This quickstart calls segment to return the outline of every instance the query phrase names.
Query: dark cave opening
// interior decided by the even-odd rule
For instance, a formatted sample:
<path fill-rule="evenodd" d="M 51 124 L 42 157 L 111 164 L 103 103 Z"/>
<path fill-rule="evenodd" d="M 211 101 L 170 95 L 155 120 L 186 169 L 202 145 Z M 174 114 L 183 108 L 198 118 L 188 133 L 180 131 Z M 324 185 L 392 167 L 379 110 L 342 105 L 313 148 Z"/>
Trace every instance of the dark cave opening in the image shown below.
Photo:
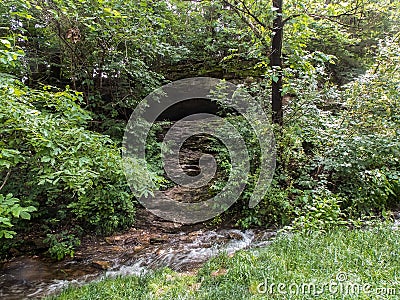
<path fill-rule="evenodd" d="M 166 120 L 171 121 L 177 121 L 183 118 L 192 116 L 192 115 L 204 113 L 215 115 L 222 117 L 227 116 L 227 111 L 221 107 L 215 102 L 208 99 L 199 98 L 195 98 L 179 102 L 169 107 L 165 110 L 157 117 L 157 121 L 162 121 Z"/>

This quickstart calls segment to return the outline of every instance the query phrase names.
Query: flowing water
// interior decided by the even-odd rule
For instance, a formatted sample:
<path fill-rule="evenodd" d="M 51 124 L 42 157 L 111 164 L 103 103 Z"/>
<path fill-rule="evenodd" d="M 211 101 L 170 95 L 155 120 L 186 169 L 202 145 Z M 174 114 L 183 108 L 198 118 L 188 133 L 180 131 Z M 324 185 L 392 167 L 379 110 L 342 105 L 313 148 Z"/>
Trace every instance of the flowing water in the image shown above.
<path fill-rule="evenodd" d="M 180 272 L 193 271 L 208 259 L 224 252 L 231 254 L 239 250 L 267 245 L 276 232 L 271 231 L 258 232 L 253 230 L 242 231 L 233 229 L 225 230 L 200 230 L 189 232 L 173 233 L 153 233 L 149 231 L 138 229 L 132 229 L 126 234 L 109 237 L 103 240 L 92 241 L 80 247 L 74 258 L 61 262 L 56 262 L 35 256 L 30 257 L 22 256 L 3 263 L 0 267 L 0 299 L 35 299 L 58 292 L 70 285 L 79 285 L 106 277 L 111 277 L 121 275 L 140 275 L 160 267 L 168 267 Z"/>

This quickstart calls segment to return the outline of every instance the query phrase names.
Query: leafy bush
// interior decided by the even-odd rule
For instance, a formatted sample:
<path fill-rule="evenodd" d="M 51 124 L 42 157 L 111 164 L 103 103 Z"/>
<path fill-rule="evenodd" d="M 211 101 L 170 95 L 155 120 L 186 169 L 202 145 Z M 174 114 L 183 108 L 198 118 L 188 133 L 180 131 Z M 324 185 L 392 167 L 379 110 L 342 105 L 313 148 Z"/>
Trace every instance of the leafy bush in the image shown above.
<path fill-rule="evenodd" d="M 303 202 L 307 203 L 304 207 L 296 209 L 296 216 L 290 226 L 286 227 L 287 229 L 305 232 L 313 232 L 321 230 L 328 230 L 338 226 L 347 224 L 343 217 L 345 216 L 341 211 L 340 205 L 342 201 L 342 199 L 336 195 L 330 194 L 329 192 L 325 192 L 320 195 L 315 195 L 308 193 L 301 197 Z"/>
<path fill-rule="evenodd" d="M 8 194 L 5 196 L 2 194 L 0 194 L 0 238 L 13 238 L 16 233 L 15 231 L 9 230 L 13 226 L 12 221 L 19 218 L 29 220 L 31 217 L 30 213 L 37 210 L 32 206 L 25 207 L 21 207 L 19 203 L 19 199 L 14 198 L 12 194 Z"/>
<path fill-rule="evenodd" d="M 87 228 L 95 229 L 99 232 L 109 232 L 119 227 L 129 226 L 134 220 L 134 202 L 126 182 L 122 169 L 120 151 L 116 143 L 107 136 L 85 129 L 92 116 L 78 105 L 82 100 L 82 94 L 68 89 L 62 91 L 45 85 L 41 91 L 29 88 L 11 75 L 0 73 L 0 173 L 5 179 L 2 185 L 2 192 L 11 193 L 19 199 L 21 207 L 28 206 L 27 211 L 34 212 L 33 206 L 39 210 L 32 215 L 43 220 L 60 220 L 61 224 L 68 225 L 80 224 Z M 6 198 L 8 202 L 4 202 L 4 207 L 9 207 L 12 198 Z M 140 171 L 139 165 L 133 161 L 132 166 Z M 139 176 L 132 180 L 142 180 Z M 24 212 L 20 217 L 27 217 Z"/>
<path fill-rule="evenodd" d="M 48 251 L 51 257 L 58 260 L 62 260 L 67 256 L 73 257 L 75 252 L 74 248 L 80 245 L 80 240 L 72 234 L 68 234 L 67 230 L 57 234 L 47 234 L 47 238 L 43 241 L 49 244 L 49 249 Z"/>
<path fill-rule="evenodd" d="M 45 210 L 56 209 L 58 216 L 71 210 L 77 220 L 88 225 L 98 226 L 105 230 L 110 230 L 119 226 L 131 224 L 133 220 L 134 206 L 121 167 L 121 160 L 119 151 L 114 142 L 105 136 L 85 130 L 83 127 L 90 116 L 74 102 L 79 100 L 81 95 L 68 91 L 60 92 L 38 91 L 28 89 L 16 80 L 0 81 L 1 106 L 0 115 L 1 124 L 0 129 L 3 139 L 1 143 L 3 157 L 8 154 L 7 163 L 2 164 L 1 170 L 4 174 L 10 172 L 10 184 L 4 188 L 18 195 L 23 202 L 35 201 L 36 205 L 42 207 L 41 214 Z M 25 192 L 26 188 L 30 189 L 29 193 Z M 18 180 L 23 179 L 23 184 Z"/>
<path fill-rule="evenodd" d="M 262 202 L 254 210 L 244 209 L 239 225 L 245 226 L 270 224 L 285 225 L 292 223 L 292 228 L 298 230 L 325 229 L 330 226 L 339 225 L 347 218 L 354 219 L 383 214 L 390 210 L 398 209 L 400 194 L 400 130 L 400 107 L 398 103 L 400 96 L 398 85 L 400 77 L 398 42 L 388 42 L 382 45 L 374 66 L 366 73 L 340 89 L 327 83 L 322 82 L 318 75 L 292 78 L 289 85 L 291 97 L 285 108 L 286 116 L 284 128 L 275 132 L 277 143 L 278 160 L 273 184 Z M 252 86 L 253 93 L 263 94 L 263 88 L 260 84 L 258 88 Z"/>

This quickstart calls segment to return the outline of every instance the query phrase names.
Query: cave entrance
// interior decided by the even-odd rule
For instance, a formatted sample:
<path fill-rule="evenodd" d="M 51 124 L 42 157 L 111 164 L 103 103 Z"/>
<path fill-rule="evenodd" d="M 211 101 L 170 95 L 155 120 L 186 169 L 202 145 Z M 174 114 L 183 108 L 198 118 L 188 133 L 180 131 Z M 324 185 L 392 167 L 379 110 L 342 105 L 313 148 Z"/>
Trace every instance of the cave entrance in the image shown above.
<path fill-rule="evenodd" d="M 165 110 L 157 117 L 157 121 L 177 121 L 183 118 L 188 117 L 195 114 L 206 113 L 214 115 L 225 116 L 221 107 L 215 102 L 208 99 L 195 98 L 193 99 L 189 99 L 175 104 L 169 107 Z"/>

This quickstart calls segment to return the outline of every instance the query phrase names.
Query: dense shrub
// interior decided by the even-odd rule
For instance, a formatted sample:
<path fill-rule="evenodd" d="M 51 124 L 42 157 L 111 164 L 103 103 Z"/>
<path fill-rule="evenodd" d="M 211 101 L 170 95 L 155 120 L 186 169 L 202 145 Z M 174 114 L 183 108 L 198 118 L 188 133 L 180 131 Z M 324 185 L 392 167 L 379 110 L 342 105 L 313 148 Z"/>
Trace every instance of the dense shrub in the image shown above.
<path fill-rule="evenodd" d="M 13 225 L 11 221 L 16 222 L 16 218 L 29 219 L 31 213 L 47 230 L 52 231 L 60 225 L 70 228 L 77 225 L 100 232 L 110 232 L 115 229 L 131 225 L 134 219 L 134 201 L 127 185 L 121 165 L 120 149 L 109 137 L 86 130 L 92 115 L 80 107 L 79 102 L 83 100 L 81 94 L 67 89 L 63 91 L 47 86 L 40 90 L 28 88 L 22 82 L 10 75 L 0 73 L 0 173 L 3 180 L 1 184 L 0 212 L 1 236 L 10 237 L 16 232 L 7 230 Z M 2 60 L 3 65 L 7 63 L 12 68 L 19 57 L 7 54 L 12 63 Z M 13 53 L 6 42 L 4 52 Z M 139 167 L 133 171 L 138 173 L 137 180 L 141 180 Z M 139 165 L 133 161 L 133 166 Z"/>
<path fill-rule="evenodd" d="M 343 224 L 343 220 L 384 213 L 388 210 L 395 210 L 399 208 L 400 191 L 400 109 L 399 102 L 400 96 L 399 81 L 400 77 L 399 60 L 396 42 L 389 42 L 381 45 L 380 52 L 376 59 L 377 63 L 367 72 L 341 88 L 322 82 L 318 75 L 295 78 L 288 84 L 293 95 L 286 107 L 286 122 L 283 128 L 275 131 L 278 151 L 278 162 L 273 184 L 261 204 L 253 210 L 248 209 L 244 204 L 242 217 L 238 223 L 244 226 L 269 224 L 284 225 L 292 224 L 292 228 L 301 229 L 324 228 L 339 224 Z M 258 89 L 252 88 L 256 93 L 263 94 L 263 87 L 258 84 Z"/>

